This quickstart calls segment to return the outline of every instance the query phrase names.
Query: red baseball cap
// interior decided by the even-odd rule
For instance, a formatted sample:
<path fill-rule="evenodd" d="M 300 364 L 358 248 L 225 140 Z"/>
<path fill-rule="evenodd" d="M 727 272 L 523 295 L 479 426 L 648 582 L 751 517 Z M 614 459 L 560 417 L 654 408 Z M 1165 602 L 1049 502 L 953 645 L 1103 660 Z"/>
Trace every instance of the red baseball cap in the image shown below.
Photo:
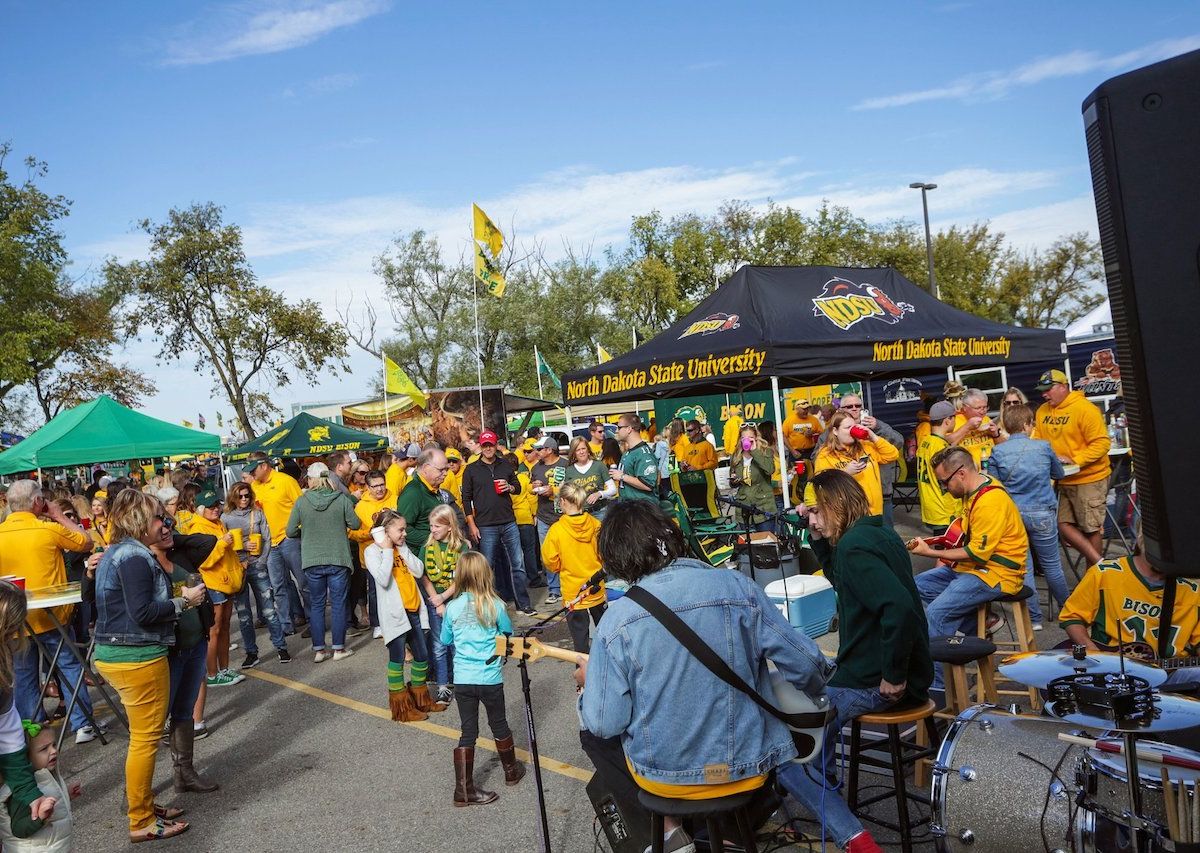
<path fill-rule="evenodd" d="M 489 430 L 484 430 L 479 437 L 479 444 L 484 445 L 489 444 L 494 445 L 498 445 L 498 438 L 496 434 Z"/>

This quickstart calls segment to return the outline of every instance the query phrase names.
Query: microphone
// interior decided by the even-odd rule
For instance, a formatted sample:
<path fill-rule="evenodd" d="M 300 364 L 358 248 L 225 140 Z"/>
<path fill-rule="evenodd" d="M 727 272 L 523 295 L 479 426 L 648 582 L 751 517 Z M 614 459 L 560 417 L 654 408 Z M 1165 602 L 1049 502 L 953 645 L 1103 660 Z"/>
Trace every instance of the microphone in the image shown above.
<path fill-rule="evenodd" d="M 578 594 L 565 608 L 570 612 L 574 612 L 577 606 L 587 597 L 599 591 L 600 586 L 603 582 L 606 573 L 602 567 L 596 572 L 582 585 Z"/>
<path fill-rule="evenodd" d="M 589 578 L 585 585 L 591 590 L 596 590 L 604 580 L 606 573 L 602 567 Z"/>

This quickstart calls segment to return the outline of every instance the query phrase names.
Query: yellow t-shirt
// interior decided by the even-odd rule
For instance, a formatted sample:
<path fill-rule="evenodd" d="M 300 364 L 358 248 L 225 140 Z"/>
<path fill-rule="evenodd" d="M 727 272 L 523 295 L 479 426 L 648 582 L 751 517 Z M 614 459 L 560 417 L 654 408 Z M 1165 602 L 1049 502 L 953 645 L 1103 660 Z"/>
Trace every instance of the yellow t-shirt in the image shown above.
<path fill-rule="evenodd" d="M 1104 561 L 1089 568 L 1064 605 L 1059 617 L 1061 627 L 1077 624 L 1087 627 L 1092 640 L 1103 645 L 1118 645 L 1117 625 L 1120 619 L 1120 639 L 1127 643 L 1145 643 L 1157 652 L 1162 613 L 1164 583 L 1155 584 L 1141 575 L 1130 556 Z M 1167 656 L 1200 653 L 1200 582 L 1178 577 Z"/>
<path fill-rule="evenodd" d="M 734 414 L 724 424 L 722 435 L 722 443 L 724 451 L 727 455 L 731 456 L 738 450 L 738 440 L 744 421 L 740 415 Z"/>
<path fill-rule="evenodd" d="M 516 523 L 520 525 L 534 525 L 538 496 L 532 491 L 530 470 L 523 464 L 518 469 L 517 476 L 522 489 L 519 494 L 510 493 L 510 497 L 513 507 Z"/>
<path fill-rule="evenodd" d="M 785 419 L 782 427 L 785 440 L 792 451 L 799 453 L 806 452 L 814 446 L 822 430 L 819 419 L 811 415 L 800 418 L 794 412 Z"/>
<path fill-rule="evenodd" d="M 592 454 L 595 459 L 600 459 L 602 454 L 603 446 L 601 442 L 594 442 L 588 441 L 588 446 Z"/>
<path fill-rule="evenodd" d="M 462 479 L 464 468 L 461 466 L 458 472 L 448 469 L 442 484 L 441 488 L 450 492 L 454 497 L 457 504 L 462 508 L 462 499 L 461 495 Z"/>
<path fill-rule="evenodd" d="M 394 459 L 392 463 L 385 471 L 385 483 L 388 491 L 397 498 L 409 479 L 409 474 L 406 468 Z"/>
<path fill-rule="evenodd" d="M 967 537 L 965 546 L 970 559 L 953 564 L 954 571 L 974 575 L 991 587 L 999 587 L 1004 594 L 1019 592 L 1023 585 L 1028 547 L 1028 538 L 1018 508 L 1006 491 L 990 478 L 985 477 L 985 483 L 979 487 L 995 486 L 980 495 L 978 490 L 962 499 Z"/>
<path fill-rule="evenodd" d="M 1107 479 L 1112 469 L 1108 455 L 1111 444 L 1101 411 L 1079 391 L 1072 391 L 1057 408 L 1047 402 L 1038 408 L 1032 437 L 1049 441 L 1055 454 L 1068 457 L 1080 466 L 1080 471 L 1063 479 L 1060 485 L 1080 485 Z"/>
<path fill-rule="evenodd" d="M 968 451 L 972 456 L 977 470 L 982 470 L 982 461 L 991 455 L 995 442 L 992 436 L 983 432 L 972 430 L 967 432 L 957 445 Z M 956 415 L 952 432 L 961 429 L 969 419 L 960 411 Z M 985 426 L 992 422 L 990 417 L 984 416 L 980 425 Z"/>
<path fill-rule="evenodd" d="M 672 784 L 653 781 L 637 775 L 627 757 L 627 765 L 638 787 L 653 795 L 669 799 L 692 800 L 713 799 L 756 790 L 764 785 L 768 779 L 767 775 L 754 776 L 731 782 L 707 784 Z"/>
<path fill-rule="evenodd" d="M 853 477 L 863 488 L 867 496 L 870 514 L 879 516 L 883 511 L 883 498 L 880 465 L 896 461 L 900 456 L 895 447 L 880 437 L 873 443 L 860 443 L 861 452 L 852 452 L 853 448 L 835 449 L 833 440 L 828 441 L 817 454 L 813 462 L 813 474 L 829 469 L 843 469 L 863 455 L 869 457 L 867 467 Z"/>
<path fill-rule="evenodd" d="M 685 462 L 695 470 L 708 470 L 717 468 L 717 458 L 715 449 L 712 444 L 703 438 L 694 443 L 685 435 L 677 443 L 675 449 L 676 457 L 679 462 Z"/>
<path fill-rule="evenodd" d="M 927 524 L 937 526 L 946 526 L 962 512 L 962 502 L 946 491 L 937 483 L 930 460 L 936 453 L 949 446 L 949 442 L 943 437 L 930 432 L 918 445 L 916 461 L 917 479 L 922 521 Z"/>
<path fill-rule="evenodd" d="M 931 423 L 929 417 L 926 413 L 922 412 L 918 414 L 918 420 L 914 432 L 915 443 L 919 446 L 921 441 L 931 434 Z"/>
<path fill-rule="evenodd" d="M 289 475 L 280 471 L 272 471 L 265 482 L 253 482 L 252 487 L 256 498 L 266 518 L 271 534 L 272 546 L 277 545 L 286 537 L 286 527 L 296 500 L 301 496 L 302 492 L 296 480 Z"/>
<path fill-rule="evenodd" d="M 0 574 L 25 577 L 27 590 L 31 590 L 68 583 L 62 550 L 79 552 L 91 550 L 92 541 L 86 532 L 75 532 L 55 522 L 38 518 L 32 512 L 14 511 L 0 525 Z M 54 630 L 54 623 L 40 609 L 28 612 L 28 623 L 36 633 Z M 55 616 L 62 622 L 69 620 L 71 605 L 55 609 Z"/>
<path fill-rule="evenodd" d="M 420 597 L 415 578 L 397 550 L 393 549 L 394 556 L 393 569 L 393 577 L 401 597 L 403 608 L 408 612 L 418 611 L 420 607 Z"/>

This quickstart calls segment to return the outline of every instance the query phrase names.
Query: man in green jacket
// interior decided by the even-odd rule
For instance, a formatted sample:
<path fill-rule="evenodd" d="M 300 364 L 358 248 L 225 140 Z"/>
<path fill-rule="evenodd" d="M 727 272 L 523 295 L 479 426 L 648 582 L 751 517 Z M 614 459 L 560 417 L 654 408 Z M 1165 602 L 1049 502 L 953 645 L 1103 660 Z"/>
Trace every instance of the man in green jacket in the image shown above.
<path fill-rule="evenodd" d="M 397 499 L 396 511 L 407 521 L 407 546 L 417 555 L 428 539 L 430 530 L 429 515 L 435 507 L 443 503 L 439 491 L 450 465 L 443 450 L 436 448 L 429 448 L 422 451 L 417 459 L 416 474 L 407 483 Z"/>

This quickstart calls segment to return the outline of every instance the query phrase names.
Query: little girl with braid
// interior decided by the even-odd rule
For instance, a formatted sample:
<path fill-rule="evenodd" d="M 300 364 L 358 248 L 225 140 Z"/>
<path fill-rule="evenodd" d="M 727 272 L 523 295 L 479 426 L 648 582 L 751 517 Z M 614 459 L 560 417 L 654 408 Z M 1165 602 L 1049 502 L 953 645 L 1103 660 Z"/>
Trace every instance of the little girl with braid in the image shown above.
<path fill-rule="evenodd" d="M 367 568 L 376 586 L 379 622 L 389 654 L 388 673 L 389 705 L 393 720 L 408 722 L 426 720 L 429 711 L 442 712 L 447 706 L 431 699 L 426 681 L 428 670 L 428 653 L 423 624 L 427 619 L 426 609 L 415 580 L 424 574 L 424 567 L 406 544 L 407 525 L 404 518 L 391 509 L 385 509 L 373 516 L 372 543 L 365 551 Z M 405 649 L 412 653 L 411 682 L 405 680 Z"/>

